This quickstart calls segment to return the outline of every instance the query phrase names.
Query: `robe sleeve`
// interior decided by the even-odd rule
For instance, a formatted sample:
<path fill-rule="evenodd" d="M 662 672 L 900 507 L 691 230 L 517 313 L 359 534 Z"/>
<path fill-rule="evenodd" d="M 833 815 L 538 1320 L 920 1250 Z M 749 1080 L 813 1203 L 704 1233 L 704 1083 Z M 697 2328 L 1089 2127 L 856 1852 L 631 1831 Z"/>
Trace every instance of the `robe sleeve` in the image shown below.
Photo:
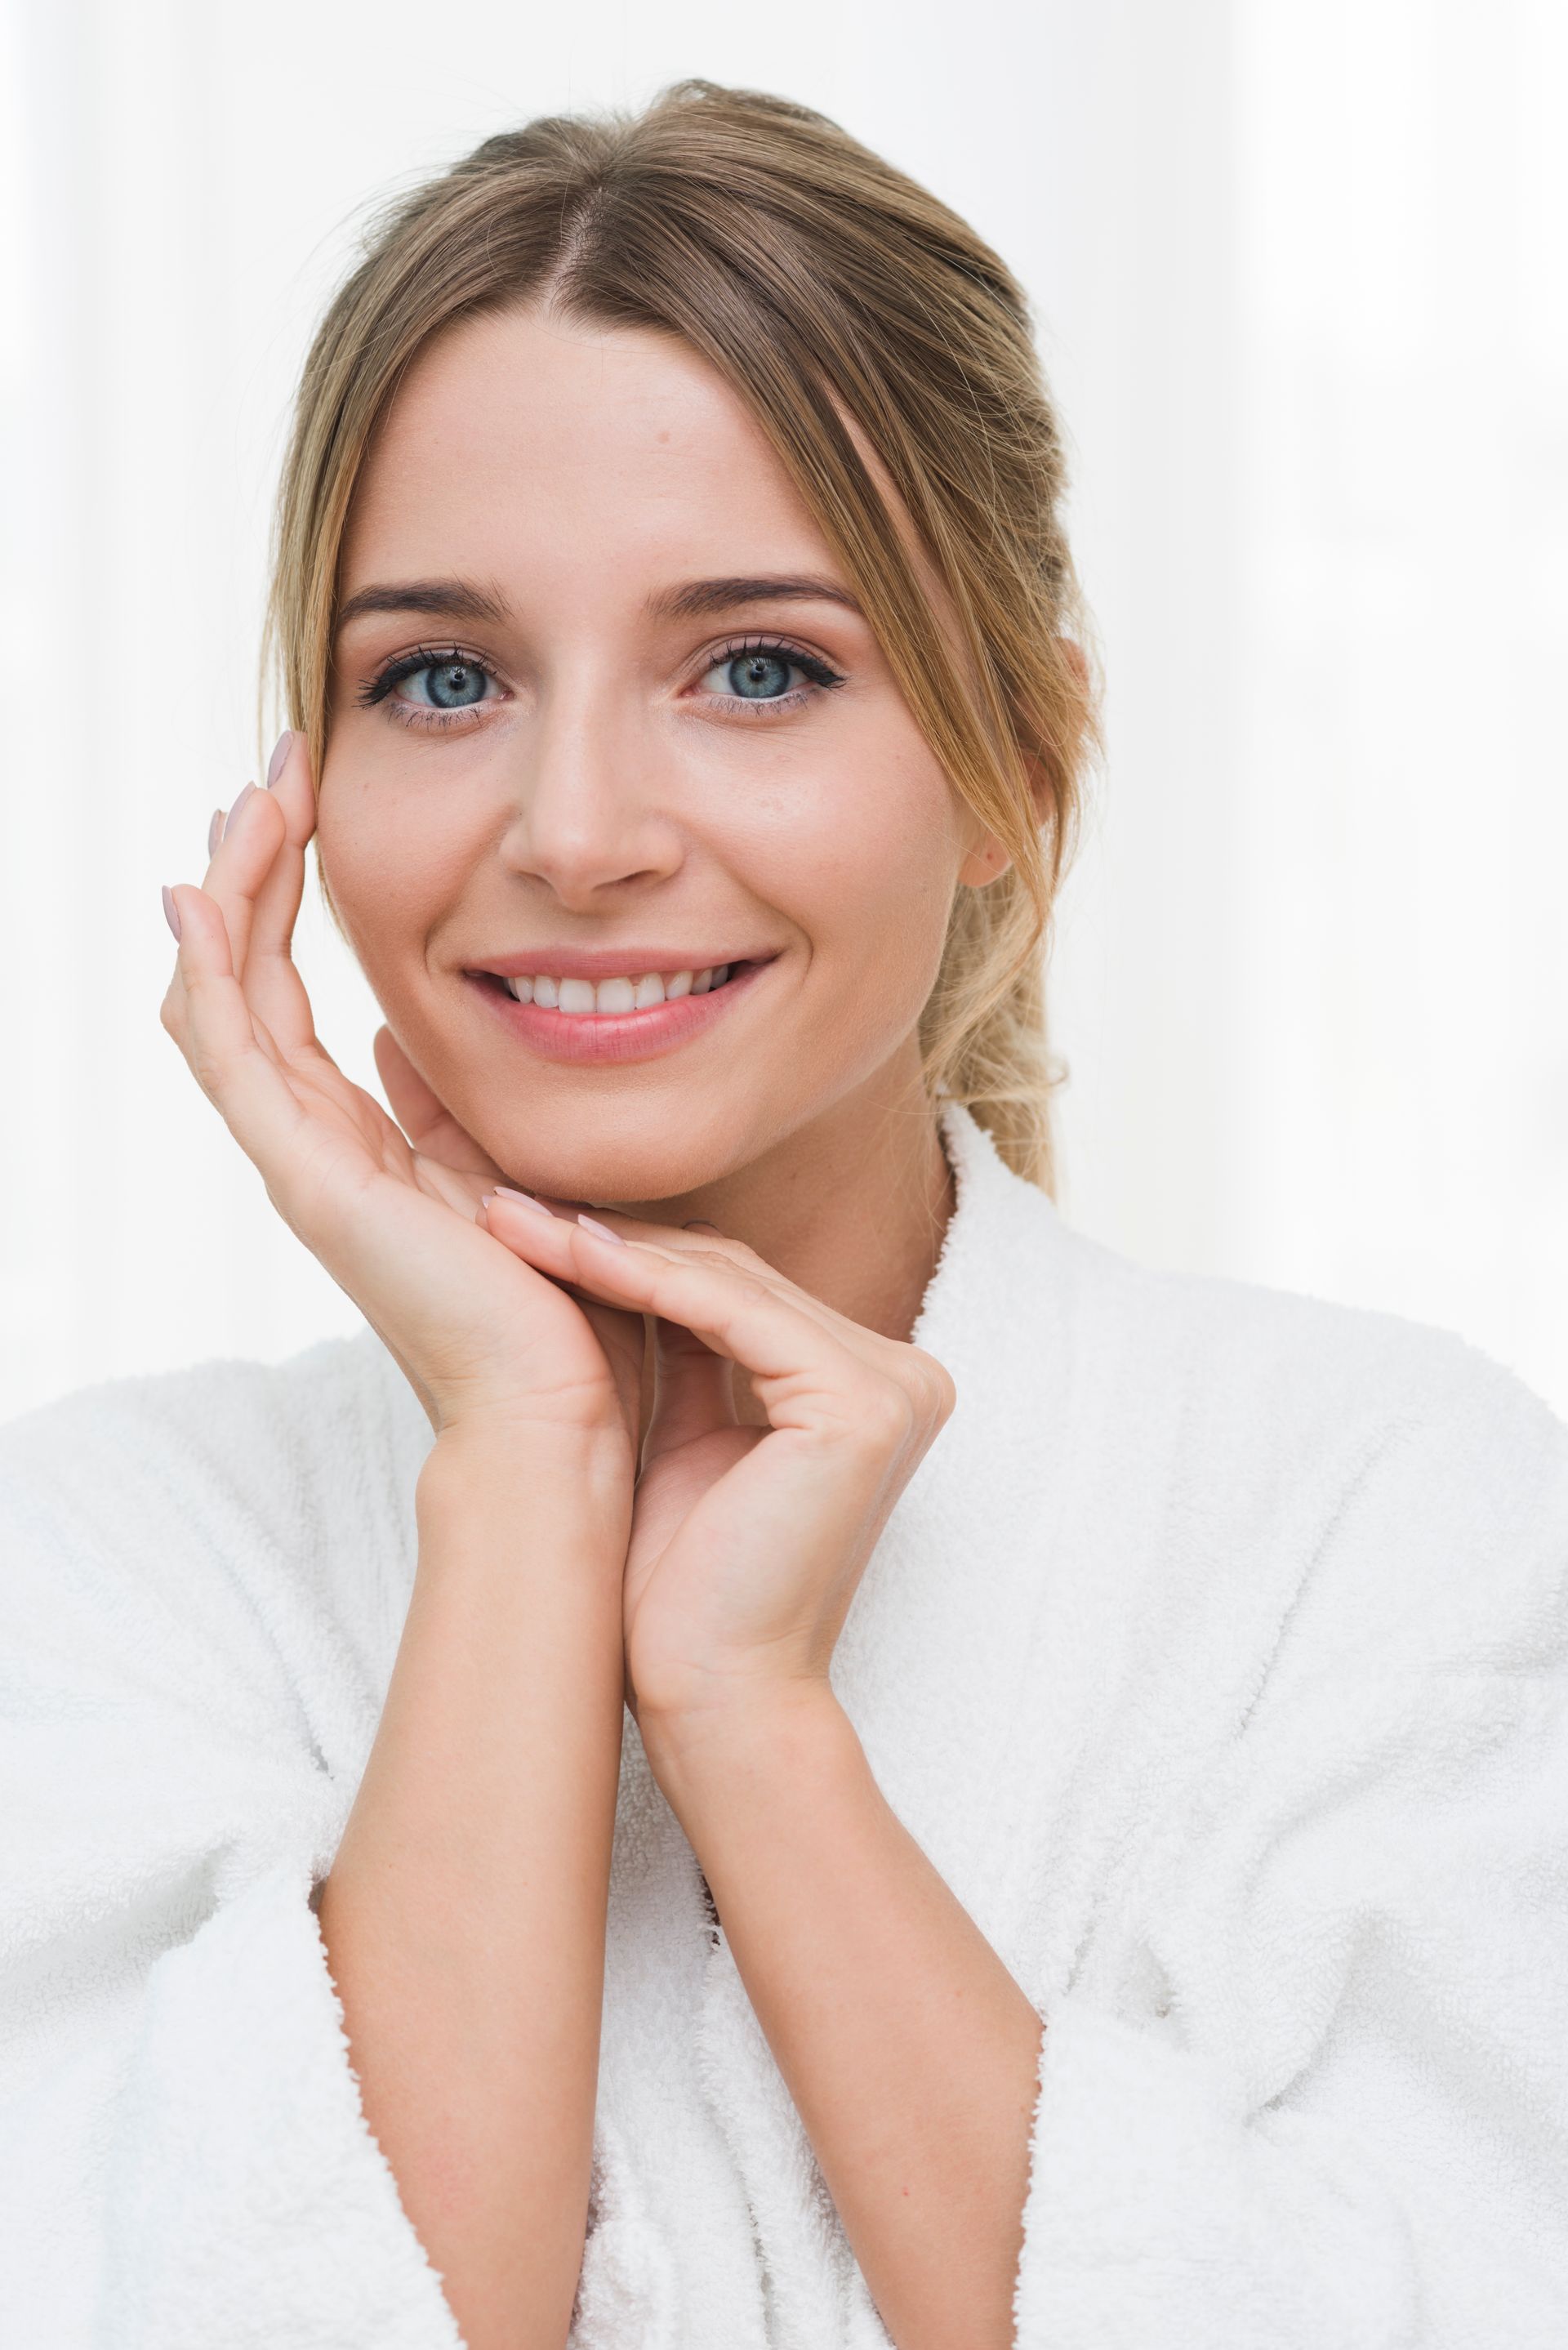
<path fill-rule="evenodd" d="M 1112 1941 L 1058 1999 L 1037 2001 L 1044 2021 L 1014 2310 L 1017 2350 L 1562 2350 L 1568 2314 L 1568 1430 L 1512 1375 L 1455 1341 L 1443 1393 L 1394 1420 L 1330 1515 L 1259 1689 Z"/>
<path fill-rule="evenodd" d="M 171 1465 L 157 1425 L 120 1408 L 56 1408 L 5 1430 L 0 1444 L 0 2341 L 82 2350 L 462 2350 L 455 2322 L 366 2121 L 311 1898 L 332 1856 L 351 1792 L 329 1765 L 286 1663 L 289 1643 L 319 1648 L 335 1636 L 290 1589 L 285 1548 L 194 1452 Z M 262 1484 L 286 1492 L 296 1464 L 281 1456 Z"/>

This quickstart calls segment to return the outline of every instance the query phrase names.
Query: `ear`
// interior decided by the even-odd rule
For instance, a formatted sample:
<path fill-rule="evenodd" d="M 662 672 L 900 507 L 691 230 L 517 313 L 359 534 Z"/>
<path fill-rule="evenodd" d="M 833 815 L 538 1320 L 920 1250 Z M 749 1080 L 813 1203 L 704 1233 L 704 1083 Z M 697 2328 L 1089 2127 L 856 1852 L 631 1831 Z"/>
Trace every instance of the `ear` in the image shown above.
<path fill-rule="evenodd" d="M 1081 688 L 1087 690 L 1089 683 L 1089 673 L 1087 655 L 1084 647 L 1074 639 L 1064 636 L 1058 639 L 1063 652 Z"/>
<path fill-rule="evenodd" d="M 1011 865 L 1013 859 L 995 834 L 985 830 L 971 847 L 959 870 L 960 882 L 979 889 L 997 879 Z M 1038 826 L 1044 827 L 1052 815 L 1052 779 L 1044 753 L 1024 753 L 1025 773 Z M 1057 639 L 1061 651 L 1082 689 L 1087 690 L 1090 682 L 1088 657 L 1084 646 L 1064 635 Z"/>
<path fill-rule="evenodd" d="M 983 834 L 978 845 L 968 853 L 960 867 L 958 877 L 961 883 L 974 888 L 983 888 L 999 878 L 1012 863 L 1012 858 L 995 834 L 988 831 Z"/>
<path fill-rule="evenodd" d="M 1013 861 L 1002 841 L 992 831 L 982 831 L 970 848 L 959 868 L 959 881 L 971 887 L 982 888 L 1000 878 Z M 1026 759 L 1026 774 L 1037 823 L 1043 826 L 1050 813 L 1050 780 L 1044 757 L 1033 757 Z"/>

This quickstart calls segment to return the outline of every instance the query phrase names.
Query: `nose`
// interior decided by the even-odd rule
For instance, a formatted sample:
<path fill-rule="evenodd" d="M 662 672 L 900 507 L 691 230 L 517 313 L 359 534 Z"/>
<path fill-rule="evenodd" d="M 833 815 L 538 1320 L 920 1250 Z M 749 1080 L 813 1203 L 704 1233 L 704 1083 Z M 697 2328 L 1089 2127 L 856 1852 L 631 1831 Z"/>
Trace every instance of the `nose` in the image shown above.
<path fill-rule="evenodd" d="M 573 911 L 596 911 L 617 894 L 665 880 L 679 868 L 684 852 L 681 834 L 665 788 L 660 748 L 631 714 L 608 709 L 601 682 L 598 692 L 549 695 L 526 732 L 517 775 L 515 806 L 502 842 L 502 855 L 511 871 L 545 883 L 563 906 Z"/>

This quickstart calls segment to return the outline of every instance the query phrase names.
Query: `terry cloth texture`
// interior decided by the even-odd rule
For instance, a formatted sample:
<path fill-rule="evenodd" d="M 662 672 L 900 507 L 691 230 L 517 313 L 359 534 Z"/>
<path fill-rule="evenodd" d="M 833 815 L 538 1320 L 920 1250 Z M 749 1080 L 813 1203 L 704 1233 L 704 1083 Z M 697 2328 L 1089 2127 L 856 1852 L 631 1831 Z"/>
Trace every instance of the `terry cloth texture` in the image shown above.
<path fill-rule="evenodd" d="M 959 1408 L 901 1499 L 855 1598 L 832 1676 L 887 1798 L 1023 1986 L 1044 2023 L 1015 2309 L 1017 2350 L 1563 2350 L 1568 2310 L 1568 1430 L 1517 1378 L 1449 1333 L 1245 1284 L 1158 1274 L 1072 1232 L 1048 1200 L 1008 1172 L 967 1112 L 944 1114 L 960 1201 L 916 1335 L 954 1374 Z M 309 1895 L 330 1865 L 372 1742 L 414 1575 L 413 1492 L 431 1431 L 392 1360 L 369 1331 L 272 1367 L 233 1363 L 93 1388 L 0 1430 L 0 2341 L 30 2350 L 455 2350 L 457 2328 L 363 2113 Z M 889 2350 L 883 2330 L 681 1834 L 627 1719 L 614 1855 L 592 2205 L 571 2350 Z"/>

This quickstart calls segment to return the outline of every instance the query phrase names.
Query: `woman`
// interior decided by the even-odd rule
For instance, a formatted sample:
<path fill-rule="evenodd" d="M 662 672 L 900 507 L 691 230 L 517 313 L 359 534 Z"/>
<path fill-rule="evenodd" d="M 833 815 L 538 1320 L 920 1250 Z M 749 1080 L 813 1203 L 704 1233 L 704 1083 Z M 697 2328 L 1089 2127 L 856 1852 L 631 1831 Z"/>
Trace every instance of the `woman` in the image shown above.
<path fill-rule="evenodd" d="M 1568 1432 L 1519 1381 L 1452 1336 L 1256 1287 L 1158 1275 L 1072 1233 L 1054 1208 L 1038 965 L 1094 723 L 1052 423 L 1013 281 L 960 221 L 818 117 L 765 98 L 689 84 L 632 122 L 545 121 L 485 146 L 392 213 L 317 338 L 284 480 L 274 614 L 294 728 L 165 902 L 179 947 L 163 1020 L 286 1217 L 371 1326 L 275 1369 L 233 1364 L 96 1390 L 7 1431 L 10 1863 L 7 2340 L 66 2345 L 870 2345 L 912 2350 L 1380 2350 L 1556 2341 L 1568 2296 L 1562 1809 Z M 386 1013 L 377 1058 L 395 1124 L 318 1045 L 289 943 L 312 836 L 333 908 Z"/>

